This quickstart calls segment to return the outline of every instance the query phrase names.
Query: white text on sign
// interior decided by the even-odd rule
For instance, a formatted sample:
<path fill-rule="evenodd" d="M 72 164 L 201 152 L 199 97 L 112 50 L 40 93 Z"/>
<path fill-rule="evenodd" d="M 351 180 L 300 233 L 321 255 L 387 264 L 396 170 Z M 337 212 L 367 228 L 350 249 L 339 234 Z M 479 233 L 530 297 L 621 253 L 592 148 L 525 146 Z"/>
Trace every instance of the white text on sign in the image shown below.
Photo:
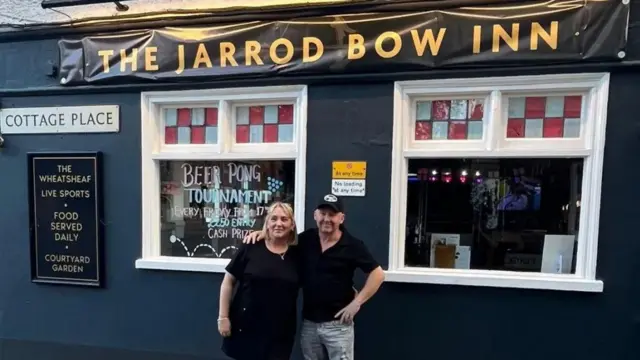
<path fill-rule="evenodd" d="M 119 114 L 119 106 L 115 105 L 99 106 L 59 107 L 23 108 L 4 109 L 0 111 L 0 131 L 4 134 L 35 134 L 58 133 L 97 133 L 118 132 L 120 123 Z"/>

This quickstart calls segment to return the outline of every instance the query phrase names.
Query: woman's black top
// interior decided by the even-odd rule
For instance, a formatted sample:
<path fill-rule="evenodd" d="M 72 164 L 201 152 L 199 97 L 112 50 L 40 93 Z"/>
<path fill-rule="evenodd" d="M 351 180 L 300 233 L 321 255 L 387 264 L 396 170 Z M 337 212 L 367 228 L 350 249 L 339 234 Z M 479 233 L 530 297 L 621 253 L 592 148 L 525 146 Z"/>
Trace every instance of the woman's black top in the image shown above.
<path fill-rule="evenodd" d="M 237 286 L 230 307 L 229 316 L 231 324 L 231 336 L 224 338 L 222 349 L 228 356 L 238 360 L 286 360 L 290 358 L 296 332 L 297 300 L 300 284 L 298 273 L 298 248 L 291 245 L 283 257 L 268 250 L 264 240 L 254 244 L 242 245 L 226 268 L 228 272 L 236 278 Z"/>

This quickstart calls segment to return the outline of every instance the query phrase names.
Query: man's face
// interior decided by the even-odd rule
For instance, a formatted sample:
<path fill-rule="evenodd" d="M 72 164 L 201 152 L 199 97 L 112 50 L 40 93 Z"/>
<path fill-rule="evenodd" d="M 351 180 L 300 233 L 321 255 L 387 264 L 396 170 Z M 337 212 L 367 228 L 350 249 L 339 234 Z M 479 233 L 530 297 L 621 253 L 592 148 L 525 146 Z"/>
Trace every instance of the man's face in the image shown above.
<path fill-rule="evenodd" d="M 334 209 L 322 207 L 314 211 L 314 218 L 317 224 L 319 231 L 323 233 L 330 234 L 338 231 L 339 227 L 344 221 L 344 214 L 340 212 L 336 212 Z"/>

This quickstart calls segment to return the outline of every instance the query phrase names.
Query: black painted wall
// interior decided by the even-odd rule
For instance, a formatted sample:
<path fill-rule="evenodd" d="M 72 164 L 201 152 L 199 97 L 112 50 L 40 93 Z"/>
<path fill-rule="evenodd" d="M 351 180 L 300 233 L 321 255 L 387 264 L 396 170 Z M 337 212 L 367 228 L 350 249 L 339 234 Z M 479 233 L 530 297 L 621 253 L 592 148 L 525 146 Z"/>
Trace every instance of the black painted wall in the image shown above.
<path fill-rule="evenodd" d="M 12 96 L 6 93 L 0 100 L 1 107 L 116 104 L 121 106 L 121 134 L 6 136 L 7 144 L 0 152 L 0 360 L 214 360 L 223 359 L 216 327 L 218 290 L 222 274 L 135 270 L 134 263 L 141 253 L 140 174 L 140 92 L 109 92 L 90 94 Z M 615 360 L 638 359 L 637 341 L 640 337 L 640 247 L 638 223 L 640 216 L 640 167 L 637 160 L 640 153 L 640 118 L 637 114 L 640 73 L 613 71 L 611 78 L 602 199 L 598 263 L 598 277 L 605 282 L 605 293 L 593 294 L 419 284 L 387 283 L 358 316 L 356 347 L 357 359 L 520 360 L 610 359 Z M 35 150 L 100 150 L 104 152 L 107 280 L 109 286 L 103 290 L 31 284 L 29 277 L 29 254 L 26 153 Z M 349 229 L 364 239 L 376 257 L 386 266 L 388 258 L 389 202 L 393 82 L 374 83 L 309 84 L 308 128 L 307 209 L 311 208 L 319 196 L 329 190 L 331 160 L 354 159 L 368 161 L 367 197 L 347 199 Z M 0 91 L 33 87 L 59 88 L 54 79 L 46 78 L 47 60 L 58 57 L 55 40 L 0 44 Z M 629 56 L 640 55 L 640 49 L 632 22 Z"/>

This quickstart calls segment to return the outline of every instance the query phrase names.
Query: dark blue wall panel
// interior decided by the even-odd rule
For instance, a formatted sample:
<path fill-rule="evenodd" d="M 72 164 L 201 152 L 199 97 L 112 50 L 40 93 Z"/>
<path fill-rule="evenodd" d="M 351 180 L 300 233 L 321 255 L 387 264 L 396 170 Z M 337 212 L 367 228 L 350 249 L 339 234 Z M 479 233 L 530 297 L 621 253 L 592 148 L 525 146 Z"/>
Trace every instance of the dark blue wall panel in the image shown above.
<path fill-rule="evenodd" d="M 221 359 L 216 324 L 218 290 L 221 274 L 135 270 L 134 261 L 141 254 L 140 173 L 140 93 L 123 93 L 83 96 L 2 98 L 2 107 L 114 104 L 121 105 L 122 129 L 121 134 L 7 136 L 7 147 L 0 151 L 0 333 L 4 360 L 34 359 L 73 360 L 101 354 L 106 359 L 172 359 L 191 354 L 196 359 Z M 640 192 L 637 186 L 640 170 L 635 161 L 640 150 L 640 119 L 633 114 L 640 74 L 612 74 L 601 216 L 598 276 L 605 281 L 605 293 L 591 294 L 417 284 L 385 284 L 379 294 L 361 310 L 357 326 L 357 353 L 359 359 L 494 359 L 636 359 L 633 339 L 639 335 L 640 295 L 637 229 Z M 31 284 L 29 277 L 28 221 L 26 152 L 37 150 L 99 150 L 104 152 L 107 279 L 106 290 Z M 347 199 L 347 223 L 352 232 L 363 238 L 380 261 L 386 265 L 388 254 L 390 163 L 392 118 L 392 84 L 315 86 L 309 88 L 307 196 L 307 222 L 312 225 L 311 210 L 318 197 L 329 191 L 331 160 L 368 160 L 367 197 Z"/>

